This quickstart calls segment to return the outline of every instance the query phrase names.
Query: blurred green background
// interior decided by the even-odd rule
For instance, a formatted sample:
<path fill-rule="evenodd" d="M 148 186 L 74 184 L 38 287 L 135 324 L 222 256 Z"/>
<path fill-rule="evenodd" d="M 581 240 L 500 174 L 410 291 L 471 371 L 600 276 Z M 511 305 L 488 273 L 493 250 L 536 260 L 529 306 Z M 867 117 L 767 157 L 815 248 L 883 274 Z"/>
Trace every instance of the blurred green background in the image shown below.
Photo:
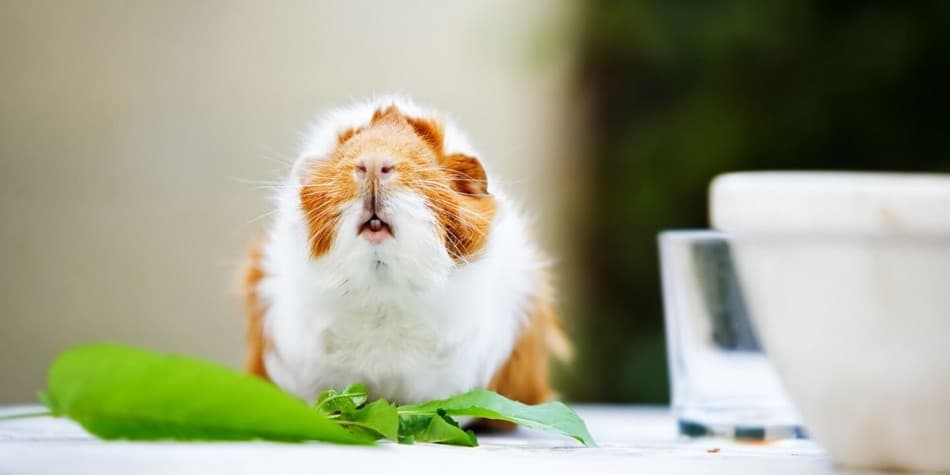
<path fill-rule="evenodd" d="M 787 1 L 645 2 L 597 0 L 588 2 L 580 34 L 579 87 L 590 108 L 589 158 L 593 172 L 584 263 L 589 280 L 583 301 L 575 305 L 571 321 L 580 346 L 575 367 L 564 374 L 564 392 L 573 400 L 664 403 L 669 398 L 655 235 L 662 229 L 706 227 L 706 188 L 712 177 L 725 171 L 759 169 L 840 169 L 950 172 L 947 88 L 950 83 L 950 2 Z"/>

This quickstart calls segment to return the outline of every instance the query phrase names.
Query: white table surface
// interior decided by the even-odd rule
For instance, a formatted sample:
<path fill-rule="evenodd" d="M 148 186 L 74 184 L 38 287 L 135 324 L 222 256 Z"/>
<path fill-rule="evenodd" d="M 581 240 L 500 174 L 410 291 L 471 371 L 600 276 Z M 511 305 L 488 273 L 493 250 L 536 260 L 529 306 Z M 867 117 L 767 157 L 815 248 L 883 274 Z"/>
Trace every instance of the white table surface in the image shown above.
<path fill-rule="evenodd" d="M 809 440 L 795 440 L 763 445 L 741 444 L 719 439 L 684 439 L 677 437 L 673 419 L 666 408 L 635 406 L 575 406 L 601 447 L 592 449 L 582 447 L 571 439 L 521 429 L 510 435 L 480 436 L 477 449 L 424 444 L 409 446 L 386 443 L 376 447 L 352 447 L 318 443 L 289 444 L 262 442 L 179 443 L 175 442 L 106 442 L 95 439 L 69 420 L 46 417 L 0 421 L 0 474 L 51 473 L 139 474 L 150 473 L 215 473 L 268 475 L 291 472 L 334 475 L 372 473 L 446 474 L 469 473 L 569 474 L 574 475 L 617 473 L 634 474 L 738 474 L 747 473 L 790 474 L 837 473 L 825 452 Z M 11 406 L 0 408 L 0 414 L 36 410 L 38 406 Z"/>

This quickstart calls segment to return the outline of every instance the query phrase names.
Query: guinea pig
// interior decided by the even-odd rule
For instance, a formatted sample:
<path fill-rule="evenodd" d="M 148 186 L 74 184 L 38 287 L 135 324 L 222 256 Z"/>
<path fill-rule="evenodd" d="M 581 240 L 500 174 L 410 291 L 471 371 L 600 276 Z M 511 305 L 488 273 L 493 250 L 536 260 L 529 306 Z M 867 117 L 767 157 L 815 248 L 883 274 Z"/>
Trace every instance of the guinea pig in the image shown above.
<path fill-rule="evenodd" d="M 548 374 L 549 356 L 566 354 L 569 346 L 556 318 L 544 257 L 530 237 L 525 219 L 484 166 L 481 158 L 451 121 L 402 97 L 389 96 L 332 111 L 314 126 L 286 181 L 279 188 L 273 220 L 250 253 L 244 277 L 244 296 L 248 313 L 249 371 L 310 402 L 325 388 L 342 388 L 353 382 L 363 383 L 372 395 L 401 404 L 419 403 L 483 387 L 531 405 L 552 397 Z"/>

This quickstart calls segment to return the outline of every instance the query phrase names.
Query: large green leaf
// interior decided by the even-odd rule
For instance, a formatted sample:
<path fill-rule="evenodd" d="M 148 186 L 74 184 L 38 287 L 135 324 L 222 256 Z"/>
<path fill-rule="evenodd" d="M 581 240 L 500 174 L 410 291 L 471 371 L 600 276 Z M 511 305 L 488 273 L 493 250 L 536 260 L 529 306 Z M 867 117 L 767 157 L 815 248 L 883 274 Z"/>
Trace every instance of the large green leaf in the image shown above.
<path fill-rule="evenodd" d="M 558 433 L 570 436 L 587 446 L 592 447 L 597 446 L 585 424 L 573 410 L 559 402 L 551 402 L 530 406 L 506 398 L 492 391 L 479 389 L 441 400 L 433 401 L 423 404 L 399 407 L 400 416 L 436 414 L 440 410 L 451 416 L 469 416 L 508 421 L 530 429 Z"/>
<path fill-rule="evenodd" d="M 71 418 L 95 435 L 107 439 L 155 440 L 159 439 L 198 440 L 236 440 L 263 439 L 285 441 L 317 440 L 337 443 L 372 444 L 373 438 L 347 430 L 301 401 L 260 379 L 236 372 L 220 365 L 183 356 L 163 355 L 149 351 L 113 344 L 95 344 L 73 348 L 61 354 L 50 368 L 45 402 L 54 414 Z"/>

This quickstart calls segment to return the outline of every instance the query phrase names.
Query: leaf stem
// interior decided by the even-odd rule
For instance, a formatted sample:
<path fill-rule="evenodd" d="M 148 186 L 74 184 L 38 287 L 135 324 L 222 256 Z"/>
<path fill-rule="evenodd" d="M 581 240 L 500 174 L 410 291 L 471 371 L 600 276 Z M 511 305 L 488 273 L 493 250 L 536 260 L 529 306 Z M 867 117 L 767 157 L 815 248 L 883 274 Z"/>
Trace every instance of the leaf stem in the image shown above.
<path fill-rule="evenodd" d="M 53 416 L 53 412 L 46 410 L 48 411 L 36 412 L 30 412 L 10 414 L 4 415 L 0 415 L 0 421 L 5 420 L 12 420 L 24 418 L 28 418 L 49 416 Z"/>
<path fill-rule="evenodd" d="M 435 415 L 437 411 L 433 410 L 418 410 L 412 409 L 404 410 L 400 407 L 397 407 L 397 411 L 398 415 L 402 416 L 423 415 L 430 416 Z"/>
<path fill-rule="evenodd" d="M 315 409 L 320 410 L 327 402 L 338 399 L 345 398 L 368 397 L 368 393 L 362 392 L 358 393 L 338 393 L 328 397 L 324 400 L 315 406 Z"/>

